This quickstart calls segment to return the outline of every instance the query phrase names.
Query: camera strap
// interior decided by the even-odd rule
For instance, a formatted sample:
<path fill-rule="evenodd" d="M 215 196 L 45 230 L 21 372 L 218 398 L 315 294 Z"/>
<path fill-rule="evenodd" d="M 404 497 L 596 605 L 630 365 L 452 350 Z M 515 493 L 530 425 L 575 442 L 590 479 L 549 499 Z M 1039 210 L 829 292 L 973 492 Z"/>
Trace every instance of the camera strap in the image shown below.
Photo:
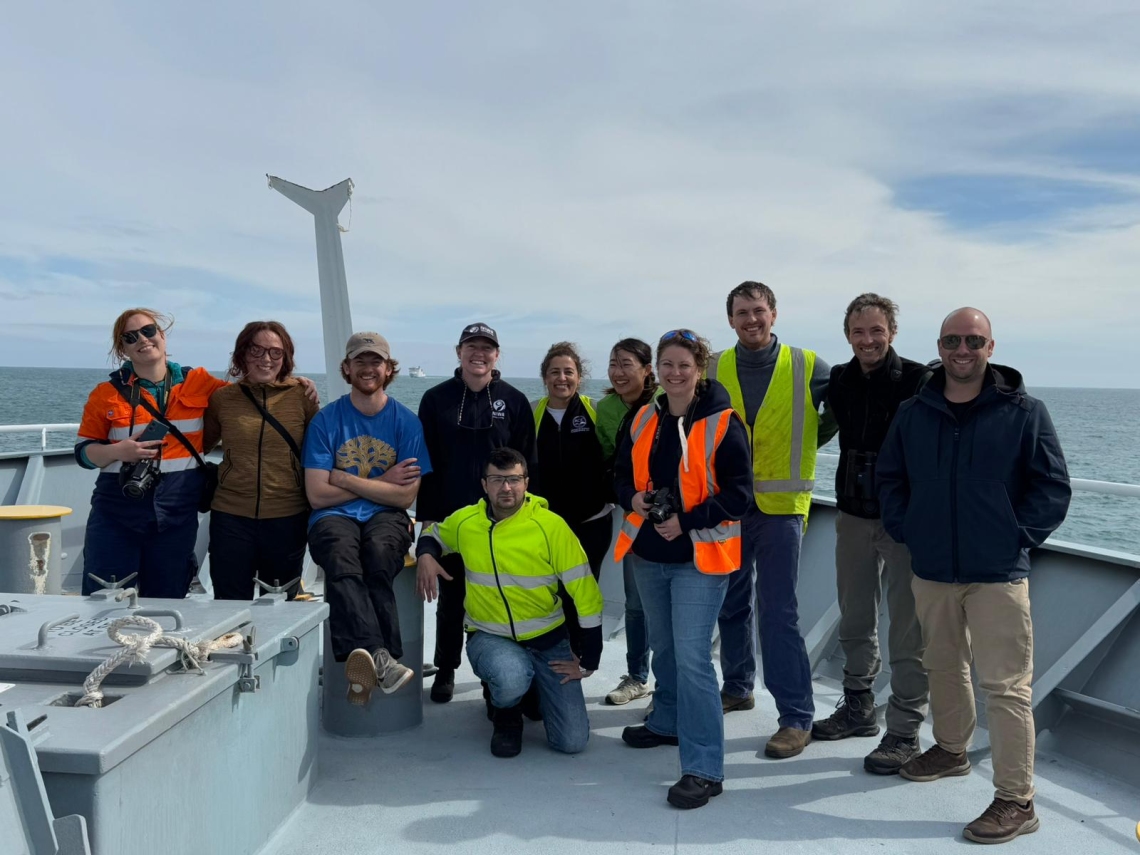
<path fill-rule="evenodd" d="M 294 455 L 300 462 L 301 458 L 301 451 L 295 439 L 273 415 L 256 398 L 248 387 L 242 384 L 238 384 L 243 393 L 258 410 L 264 420 L 279 433 L 286 442 Z"/>
<path fill-rule="evenodd" d="M 650 485 L 652 489 L 652 471 L 653 461 L 659 446 L 663 424 L 666 416 L 672 418 L 671 414 L 667 414 L 667 403 L 664 414 L 659 411 L 657 415 L 657 423 L 649 455 Z M 691 427 L 691 421 L 699 400 L 699 395 L 696 395 L 688 408 L 684 417 L 677 417 L 685 419 L 680 424 L 679 436 L 681 444 L 687 442 L 687 435 L 684 429 L 684 424 L 688 423 Z M 677 490 L 679 483 L 679 476 L 673 479 L 673 489 Z M 686 450 L 682 444 L 681 451 L 683 460 Z"/>
<path fill-rule="evenodd" d="M 132 430 L 134 425 L 134 407 L 141 406 L 155 419 L 167 427 L 171 433 L 192 455 L 199 467 L 206 467 L 205 461 L 189 439 L 169 420 L 143 397 L 138 392 L 137 386 L 129 387 L 119 378 L 112 378 L 110 382 L 128 402 L 132 407 Z"/>

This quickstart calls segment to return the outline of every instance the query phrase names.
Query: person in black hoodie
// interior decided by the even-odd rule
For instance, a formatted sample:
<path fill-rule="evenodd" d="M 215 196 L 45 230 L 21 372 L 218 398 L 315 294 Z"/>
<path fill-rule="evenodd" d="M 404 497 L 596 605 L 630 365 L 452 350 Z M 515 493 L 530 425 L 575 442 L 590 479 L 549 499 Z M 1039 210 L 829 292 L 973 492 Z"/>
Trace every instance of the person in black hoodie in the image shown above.
<path fill-rule="evenodd" d="M 843 696 L 831 717 L 813 723 L 813 739 L 834 740 L 854 736 L 874 736 L 879 732 L 872 686 L 882 667 L 878 638 L 878 619 L 885 575 L 890 623 L 888 645 L 892 690 L 886 709 L 887 732 L 879 746 L 864 759 L 864 769 L 875 774 L 895 774 L 904 763 L 918 754 L 918 730 L 927 712 L 928 686 L 922 663 L 922 637 L 915 612 L 909 552 L 884 531 L 874 490 L 875 460 L 899 404 L 912 397 L 931 376 L 928 366 L 900 357 L 891 345 L 897 333 L 897 305 L 887 298 L 866 292 L 849 303 L 844 319 L 844 333 L 855 354 L 849 363 L 831 368 L 827 397 L 839 429 L 840 460 L 836 475 L 836 577 L 840 612 L 839 637 L 845 656 Z"/>
<path fill-rule="evenodd" d="M 592 399 L 578 393 L 584 374 L 583 360 L 571 342 L 558 342 L 550 347 L 539 369 L 548 394 L 533 403 L 539 466 L 543 474 L 542 495 L 548 501 L 550 510 L 565 520 L 584 548 L 594 579 L 599 580 L 602 563 L 613 535 L 612 505 L 609 501 L 611 490 L 606 478 L 607 466 L 597 429 L 597 415 Z M 577 657 L 582 654 L 581 632 L 573 599 L 560 587 L 560 593 L 572 650 Z"/>
<path fill-rule="evenodd" d="M 879 454 L 876 477 L 883 525 L 890 537 L 910 548 L 914 575 L 913 590 L 925 647 L 923 662 L 928 672 L 935 745 L 900 768 L 903 778 L 923 782 L 970 772 L 967 752 L 976 722 L 970 666 L 972 660 L 986 703 L 996 793 L 993 803 L 962 831 L 967 840 L 1001 844 L 1040 825 L 1034 810 L 1033 764 L 1035 731 L 1032 706 L 1033 634 L 1028 590 L 1029 550 L 1041 544 L 1064 520 L 1072 494 L 1064 457 L 1045 404 L 1027 394 L 1019 372 L 988 362 L 994 348 L 990 322 L 980 310 L 965 307 L 948 315 L 937 342 L 942 364 L 918 395 L 901 405 Z"/>
<path fill-rule="evenodd" d="M 621 437 L 615 468 L 615 486 L 620 504 L 628 513 L 614 551 L 615 561 L 632 552 L 637 584 L 648 621 L 656 689 L 654 706 L 644 726 L 626 727 L 621 738 L 635 749 L 679 744 L 682 777 L 668 792 L 668 801 L 679 808 L 697 808 L 722 791 L 724 772 L 724 728 L 718 681 L 711 658 L 711 639 L 730 578 L 741 567 L 741 520 L 752 501 L 752 478 L 747 431 L 732 407 L 728 392 L 719 382 L 701 379 L 711 357 L 707 343 L 689 329 L 666 332 L 657 347 L 657 372 L 665 395 L 639 409 L 627 434 Z"/>
<path fill-rule="evenodd" d="M 433 469 L 422 481 L 416 505 L 416 518 L 425 525 L 441 521 L 459 509 L 477 503 L 483 496 L 481 483 L 487 459 L 494 448 L 511 447 L 527 458 L 531 489 L 537 493 L 538 472 L 533 415 L 525 395 L 501 379 L 495 367 L 500 350 L 496 331 L 484 323 L 472 323 L 462 330 L 456 350 L 460 364 L 453 377 L 429 389 L 421 399 L 418 412 Z M 450 702 L 454 691 L 454 673 L 462 657 L 465 584 L 464 566 L 458 555 L 449 555 L 441 561 L 445 574 L 440 576 L 434 663 L 438 670 L 429 696 L 438 703 Z M 417 576 L 417 591 L 426 597 L 427 580 Z"/>

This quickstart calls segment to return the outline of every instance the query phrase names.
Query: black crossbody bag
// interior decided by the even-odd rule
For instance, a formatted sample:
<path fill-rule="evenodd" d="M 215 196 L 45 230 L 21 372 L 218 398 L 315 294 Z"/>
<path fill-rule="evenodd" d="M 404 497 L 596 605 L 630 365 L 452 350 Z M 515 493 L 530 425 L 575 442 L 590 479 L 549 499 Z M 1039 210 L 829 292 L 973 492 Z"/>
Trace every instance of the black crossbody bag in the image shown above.
<path fill-rule="evenodd" d="M 203 487 L 197 509 L 199 513 L 208 513 L 218 485 L 218 464 L 205 461 L 189 439 L 167 418 L 139 394 L 137 402 L 131 396 L 131 389 L 117 377 L 110 381 L 113 385 L 132 407 L 140 405 L 155 419 L 166 426 L 174 437 L 191 453 L 203 475 Z"/>
<path fill-rule="evenodd" d="M 239 384 L 243 393 L 258 410 L 265 421 L 279 433 L 286 442 L 300 464 L 301 458 L 301 450 L 293 437 L 284 427 L 256 398 L 247 386 Z"/>

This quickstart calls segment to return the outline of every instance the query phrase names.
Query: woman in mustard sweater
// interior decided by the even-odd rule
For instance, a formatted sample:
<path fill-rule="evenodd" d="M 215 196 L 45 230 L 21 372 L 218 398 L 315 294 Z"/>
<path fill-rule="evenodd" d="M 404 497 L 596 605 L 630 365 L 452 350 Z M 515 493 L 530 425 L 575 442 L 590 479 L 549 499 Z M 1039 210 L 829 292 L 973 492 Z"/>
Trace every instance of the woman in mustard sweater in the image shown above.
<path fill-rule="evenodd" d="M 236 340 L 229 372 L 237 381 L 213 394 L 205 418 L 205 448 L 210 449 L 220 440 L 224 451 L 218 486 L 211 507 L 209 555 L 215 599 L 250 600 L 254 594 L 255 577 L 270 585 L 300 578 L 305 554 L 309 508 L 304 489 L 304 475 L 299 455 L 306 427 L 319 408 L 293 374 L 295 345 L 283 325 L 275 321 L 257 321 L 247 324 Z M 297 594 L 297 585 L 288 590 L 290 600 Z"/>

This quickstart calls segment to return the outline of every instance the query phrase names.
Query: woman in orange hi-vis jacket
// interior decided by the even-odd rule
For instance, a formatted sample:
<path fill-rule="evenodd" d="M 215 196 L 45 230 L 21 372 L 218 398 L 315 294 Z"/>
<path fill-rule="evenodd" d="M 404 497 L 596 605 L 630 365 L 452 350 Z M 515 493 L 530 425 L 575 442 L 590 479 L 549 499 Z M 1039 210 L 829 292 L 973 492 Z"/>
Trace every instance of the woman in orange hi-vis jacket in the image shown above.
<path fill-rule="evenodd" d="M 123 311 L 112 326 L 112 355 L 123 363 L 92 391 L 85 406 L 74 453 L 81 466 L 99 469 L 85 536 L 83 594 L 100 587 L 91 577 L 122 579 L 137 571 L 136 588 L 145 597 L 181 598 L 186 595 L 195 569 L 194 550 L 198 527 L 198 508 L 205 477 L 189 448 L 170 431 L 160 439 L 147 439 L 144 432 L 161 426 L 147 405 L 163 415 L 202 455 L 203 417 L 212 392 L 227 384 L 201 368 L 188 368 L 167 360 L 166 333 L 172 322 L 161 313 L 143 307 Z"/>
<path fill-rule="evenodd" d="M 733 411 L 728 393 L 719 383 L 702 378 L 710 358 L 709 344 L 689 329 L 666 332 L 657 345 L 657 372 L 664 394 L 640 409 L 633 419 L 628 434 L 621 437 L 615 465 L 615 485 L 619 502 L 628 513 L 615 548 L 615 561 L 632 552 L 635 577 L 647 618 L 656 687 L 653 709 L 644 726 L 626 727 L 621 738 L 635 749 L 679 744 L 682 778 L 669 790 L 668 801 L 679 808 L 697 808 L 722 791 L 724 748 L 722 705 L 711 655 L 711 638 L 731 573 L 739 569 L 741 561 L 740 521 L 752 499 L 752 479 L 747 430 Z"/>

